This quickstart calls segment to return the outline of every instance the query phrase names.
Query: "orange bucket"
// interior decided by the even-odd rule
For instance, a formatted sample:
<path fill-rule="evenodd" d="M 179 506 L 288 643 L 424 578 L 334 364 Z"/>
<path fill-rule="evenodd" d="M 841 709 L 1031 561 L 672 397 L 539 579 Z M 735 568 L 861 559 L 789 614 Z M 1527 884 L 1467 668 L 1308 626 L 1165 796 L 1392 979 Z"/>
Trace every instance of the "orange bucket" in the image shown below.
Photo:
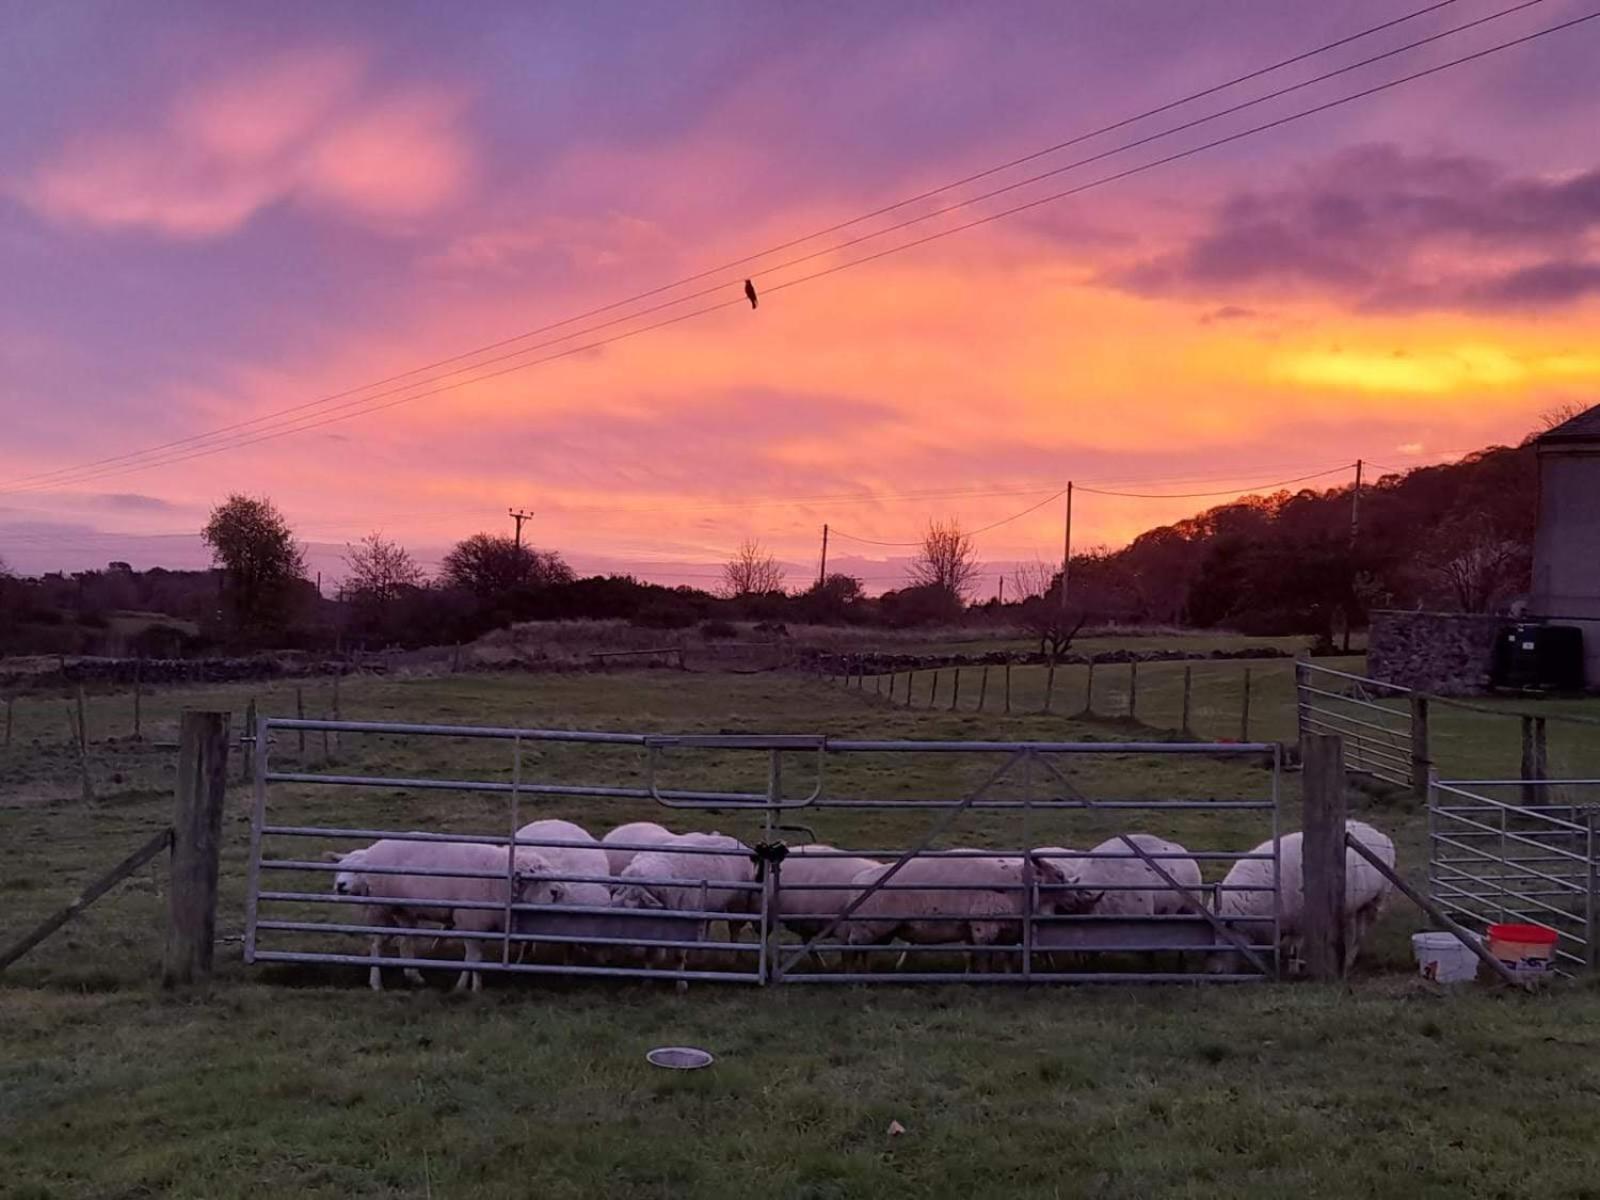
<path fill-rule="evenodd" d="M 1556 930 L 1538 924 L 1492 924 L 1487 929 L 1487 947 L 1493 956 L 1519 975 L 1542 975 L 1550 970 L 1558 937 Z"/>

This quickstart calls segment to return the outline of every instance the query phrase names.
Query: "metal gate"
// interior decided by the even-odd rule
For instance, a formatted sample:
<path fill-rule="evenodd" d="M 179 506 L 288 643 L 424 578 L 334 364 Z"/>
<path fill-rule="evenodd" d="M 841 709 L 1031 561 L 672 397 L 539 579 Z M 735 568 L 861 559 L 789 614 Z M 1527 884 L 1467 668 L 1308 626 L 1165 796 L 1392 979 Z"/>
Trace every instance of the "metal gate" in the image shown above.
<path fill-rule="evenodd" d="M 1347 767 L 1404 788 L 1414 786 L 1412 689 L 1308 662 L 1296 662 L 1297 708 L 1300 733 L 1335 734 L 1344 738 Z"/>
<path fill-rule="evenodd" d="M 268 718 L 256 729 L 245 935 L 245 962 L 310 964 L 754 983 L 1258 980 L 1279 974 L 1279 747 L 1274 744 L 887 741 L 804 735 L 668 735 Z M 715 817 L 745 822 L 744 841 L 726 845 L 612 841 L 612 851 L 700 855 L 664 878 L 633 871 L 526 870 L 528 850 L 551 857 L 583 846 L 567 837 L 517 835 L 525 820 L 550 815 L 554 803 L 594 832 L 645 816 L 706 825 Z M 1175 757 L 1253 760 L 1245 796 L 1218 799 L 1117 797 L 1097 775 Z M 334 737 L 344 757 L 364 737 L 422 756 L 498 744 L 474 772 L 388 774 L 384 745 L 352 769 L 306 769 L 303 736 Z M 848 885 L 800 882 L 799 855 L 810 863 L 868 858 L 877 864 L 871 879 Z M 458 798 L 422 815 L 460 828 L 395 830 L 390 812 L 435 791 Z M 1137 824 L 1193 829 L 1209 848 L 1163 850 L 1127 833 Z M 1043 837 L 1090 829 L 1109 838 L 1093 852 L 1038 845 Z M 982 821 L 978 834 L 999 846 L 944 847 L 964 819 Z M 619 906 L 630 885 L 675 898 L 663 907 Z M 868 797 L 847 786 L 851 774 L 886 778 L 895 794 Z M 884 849 L 878 830 L 895 821 L 917 827 L 899 849 Z M 395 859 L 327 861 L 381 840 Z M 278 765 L 274 738 L 301 738 L 300 762 Z M 692 773 L 752 781 L 744 786 L 688 786 L 681 778 Z M 459 947 L 465 964 L 418 952 L 426 940 Z M 1177 902 L 1147 913 L 1137 898 L 1159 894 Z M 1254 861 L 1247 879 L 1221 880 L 1230 866 Z M 885 904 L 900 892 L 909 906 L 928 898 L 932 912 Z M 591 901 L 573 902 L 574 885 L 589 885 Z M 1121 882 L 1108 863 L 1137 870 Z M 818 827 L 832 842 L 811 849 Z M 831 907 L 805 904 L 827 892 Z"/>
<path fill-rule="evenodd" d="M 1429 881 L 1431 897 L 1451 915 L 1480 930 L 1495 922 L 1533 922 L 1557 930 L 1556 968 L 1564 974 L 1600 967 L 1600 911 L 1597 907 L 1600 873 L 1595 830 L 1600 819 L 1600 780 L 1468 780 L 1432 782 L 1429 791 Z M 1537 802 L 1522 802 L 1531 791 Z"/>

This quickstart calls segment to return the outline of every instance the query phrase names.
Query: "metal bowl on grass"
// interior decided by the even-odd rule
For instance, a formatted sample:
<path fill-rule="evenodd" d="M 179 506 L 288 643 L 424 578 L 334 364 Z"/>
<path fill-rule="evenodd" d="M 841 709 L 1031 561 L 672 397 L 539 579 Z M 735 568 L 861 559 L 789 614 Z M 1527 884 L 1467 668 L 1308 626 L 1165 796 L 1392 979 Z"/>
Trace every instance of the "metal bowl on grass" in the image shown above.
<path fill-rule="evenodd" d="M 694 1047 L 671 1046 L 654 1048 L 646 1054 L 647 1061 L 656 1066 L 670 1069 L 687 1070 L 699 1069 L 711 1065 L 715 1058 L 708 1052 Z"/>

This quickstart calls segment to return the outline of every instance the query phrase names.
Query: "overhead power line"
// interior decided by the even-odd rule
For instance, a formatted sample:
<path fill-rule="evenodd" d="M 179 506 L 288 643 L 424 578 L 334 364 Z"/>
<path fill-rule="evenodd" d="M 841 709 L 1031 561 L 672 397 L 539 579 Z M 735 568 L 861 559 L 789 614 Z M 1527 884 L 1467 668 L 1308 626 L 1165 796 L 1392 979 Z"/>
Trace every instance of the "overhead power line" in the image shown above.
<path fill-rule="evenodd" d="M 586 317 L 635 303 L 637 300 L 675 288 L 693 280 L 703 278 L 725 268 L 716 268 L 590 312 L 524 334 L 393 376 L 376 384 L 349 390 L 205 433 L 69 468 L 40 473 L 13 481 L 13 484 L 2 491 L 37 490 L 38 486 L 59 486 L 109 475 L 169 465 L 211 452 L 236 449 L 275 437 L 302 432 L 330 423 L 394 407 L 396 403 L 404 403 L 497 377 L 508 372 L 502 370 L 465 379 L 449 385 L 401 397 L 393 403 L 375 404 L 372 402 L 416 386 L 422 386 L 517 356 L 518 357 L 564 340 L 588 335 L 590 333 L 625 321 L 631 321 L 667 307 L 673 307 L 723 289 L 722 284 L 639 311 L 636 311 L 598 325 L 563 335 L 548 344 L 526 347 L 508 355 L 475 363 L 431 380 L 420 380 L 396 389 L 375 395 L 358 395 L 358 393 L 370 392 L 372 388 L 425 372 L 431 368 L 468 359 L 555 328 L 566 327 Z M 818 251 L 765 268 L 755 274 L 766 274 L 840 251 L 854 245 L 892 233 L 916 224 L 1160 138 L 1177 133 L 1448 36 L 1448 37 L 1480 24 L 1526 9 L 1544 1 L 1530 0 L 1442 32 L 1283 89 L 1006 186 Z M 1193 94 L 1138 115 L 738 261 L 736 263 L 749 262 L 789 246 L 793 246 L 1030 160 L 1059 150 L 1096 135 L 1143 119 L 1144 117 L 1162 112 L 1204 95 L 1216 92 L 1280 68 L 1290 63 L 1304 60 L 1339 45 L 1343 45 L 1413 18 L 1446 6 L 1441 3 Z M 608 344 L 684 320 L 743 302 L 737 299 L 715 304 L 581 347 L 572 347 L 552 355 L 515 365 L 510 370 L 519 370 Z M 1033 206 L 1033 203 L 972 223 L 847 263 L 763 290 L 779 290 L 907 249 Z M 1556 31 L 1590 18 L 1580 18 L 1579 20 L 1543 30 L 1526 38 L 1502 44 L 1476 55 L 1471 55 L 1336 101 L 1334 104 L 1347 102 L 1531 39 L 1533 37 Z M 201 445 L 233 432 L 255 429 L 259 431 L 275 422 L 280 422 L 298 412 L 320 419 L 303 420 L 298 417 L 289 425 L 266 430 L 251 436 L 227 440 L 224 444 Z M 1332 107 L 1332 104 L 1318 107 L 1172 157 L 1184 157 L 1212 146 Z M 309 411 L 318 407 L 324 407 L 333 400 L 355 396 L 329 411 L 339 414 L 330 418 L 330 413 L 315 413 Z M 188 446 L 195 449 L 173 456 L 151 458 L 172 449 Z M 1143 170 L 1172 160 L 1170 157 L 1135 169 Z M 1076 190 L 1044 199 L 1040 203 L 1061 198 L 1064 194 L 1075 194 Z M 1109 178 L 1085 186 L 1097 186 L 1098 183 L 1109 182 Z M 1110 178 L 1123 178 L 1125 173 Z M 109 468 L 96 471 L 94 468 Z"/>
<path fill-rule="evenodd" d="M 1078 485 L 1077 490 L 1086 493 L 1110 497 L 1149 499 L 1189 499 L 1236 495 L 1265 489 L 1282 487 L 1353 469 L 1356 463 L 1352 462 L 1329 469 L 1289 479 L 1253 485 L 1249 487 L 1210 491 L 1179 493 L 1144 493 L 1108 490 Z"/>
<path fill-rule="evenodd" d="M 1097 489 L 1075 484 L 1077 491 L 1104 496 L 1147 499 L 1184 499 L 1242 495 L 1263 490 L 1281 487 L 1349 470 L 1354 466 L 1353 462 L 1313 473 L 1282 480 L 1251 484 L 1217 491 L 1181 493 L 1138 493 Z M 1068 489 L 1064 487 L 1044 499 L 1003 519 L 967 532 L 967 536 L 977 536 L 1015 521 L 1066 495 Z M 855 542 L 877 546 L 898 548 L 923 546 L 923 539 L 911 541 L 889 541 L 867 538 L 830 526 L 832 534 Z"/>

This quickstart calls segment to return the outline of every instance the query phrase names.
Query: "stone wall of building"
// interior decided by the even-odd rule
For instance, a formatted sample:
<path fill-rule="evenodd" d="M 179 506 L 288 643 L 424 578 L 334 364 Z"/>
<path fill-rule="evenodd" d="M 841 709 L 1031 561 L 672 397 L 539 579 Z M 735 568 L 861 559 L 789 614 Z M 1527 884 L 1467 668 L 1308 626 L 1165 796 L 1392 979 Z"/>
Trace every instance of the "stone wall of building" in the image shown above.
<path fill-rule="evenodd" d="M 1404 611 L 1376 611 L 1371 614 L 1366 671 L 1370 677 L 1418 690 L 1445 695 L 1466 695 L 1484 691 L 1487 687 L 1495 636 L 1510 620 L 1498 615 Z"/>

